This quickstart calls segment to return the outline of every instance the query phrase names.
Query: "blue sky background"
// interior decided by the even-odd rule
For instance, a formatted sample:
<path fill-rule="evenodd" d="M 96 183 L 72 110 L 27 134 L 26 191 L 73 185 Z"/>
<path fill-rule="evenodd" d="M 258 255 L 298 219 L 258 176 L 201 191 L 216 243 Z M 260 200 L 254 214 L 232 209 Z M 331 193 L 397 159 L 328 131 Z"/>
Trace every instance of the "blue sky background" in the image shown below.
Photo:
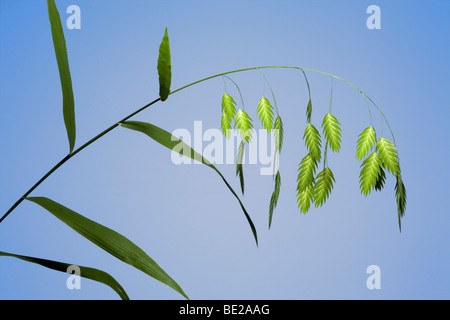
<path fill-rule="evenodd" d="M 164 28 L 168 28 L 172 53 L 172 90 L 213 74 L 240 68 L 270 65 L 291 65 L 321 70 L 345 78 L 366 92 L 385 113 L 394 132 L 407 191 L 407 211 L 399 233 L 393 179 L 390 175 L 383 190 L 366 198 L 359 192 L 359 163 L 355 158 L 356 136 L 371 123 L 363 97 L 344 82 L 334 81 L 332 110 L 344 129 L 341 153 L 329 153 L 328 163 L 337 180 L 325 206 L 300 215 L 295 196 L 297 165 L 306 152 L 302 139 L 308 94 L 301 72 L 292 70 L 264 70 L 274 90 L 286 130 L 280 168 L 283 184 L 270 231 L 268 227 L 268 206 L 273 187 L 272 177 L 259 175 L 259 165 L 245 165 L 246 193 L 242 199 L 258 230 L 260 244 L 258 248 L 236 200 L 213 171 L 201 165 L 173 165 L 169 151 L 143 135 L 119 127 L 71 159 L 31 194 L 35 196 L 46 196 L 128 237 L 144 250 L 177 281 L 192 299 L 450 299 L 449 252 L 448 165 L 449 111 L 450 1 L 87 1 L 56 1 L 64 24 L 69 15 L 64 10 L 73 3 L 81 8 L 81 31 L 64 28 L 75 96 L 78 147 L 118 120 L 158 97 L 157 55 Z M 45 1 L 0 0 L 0 212 L 5 212 L 20 196 L 69 151 L 62 115 L 61 91 Z M 24 202 L 0 226 L 0 250 L 99 268 L 117 278 L 132 299 L 183 299 L 178 293 L 99 249 L 36 204 Z M 82 290 L 67 290 L 67 275 L 12 258 L 0 257 L 0 299 L 117 299 L 118 295 L 105 285 L 82 278 Z M 192 131 L 194 120 L 203 120 L 203 129 L 220 128 L 220 105 L 224 87 L 219 77 L 180 92 L 132 118 L 156 124 L 169 131 L 182 127 Z M 258 71 L 232 75 L 242 90 L 246 108 L 256 122 L 256 107 L 261 94 L 270 97 L 270 91 Z M 329 107 L 330 78 L 308 71 L 313 101 L 313 122 L 318 128 Z M 373 3 L 381 8 L 381 30 L 368 30 L 366 8 Z M 381 268 L 381 290 L 368 290 L 366 268 L 374 263 Z M 234 165 L 217 166 L 236 190 L 240 190 Z M 381 133 L 380 115 L 373 112 L 374 126 Z M 237 92 L 228 84 L 228 90 L 239 102 Z M 390 138 L 385 124 L 382 135 Z"/>

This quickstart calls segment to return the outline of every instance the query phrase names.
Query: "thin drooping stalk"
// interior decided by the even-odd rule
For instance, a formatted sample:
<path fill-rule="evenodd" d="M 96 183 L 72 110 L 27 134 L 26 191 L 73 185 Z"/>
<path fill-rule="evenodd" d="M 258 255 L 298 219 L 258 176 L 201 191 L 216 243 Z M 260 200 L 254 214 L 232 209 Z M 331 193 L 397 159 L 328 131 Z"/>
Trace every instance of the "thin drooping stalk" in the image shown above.
<path fill-rule="evenodd" d="M 304 76 L 307 86 L 308 90 L 309 98 L 311 101 L 311 94 L 309 82 L 306 75 L 305 71 L 301 68 L 300 69 L 302 72 Z"/>
<path fill-rule="evenodd" d="M 265 76 L 262 71 L 258 69 L 258 70 L 261 74 L 268 85 L 272 95 L 274 103 L 275 109 L 277 113 L 278 116 L 279 114 L 279 113 L 277 105 L 275 96 L 271 86 L 268 80 Z"/>
<path fill-rule="evenodd" d="M 369 104 L 367 100 L 366 96 L 364 96 L 368 110 L 370 117 L 370 122 L 371 126 L 373 125 L 373 121 L 371 112 Z"/>
<path fill-rule="evenodd" d="M 0 223 L 34 190 L 54 172 L 71 158 L 91 144 L 96 141 L 109 132 L 119 126 L 119 124 L 126 121 L 135 115 L 146 109 L 157 102 L 161 100 L 161 98 L 159 98 L 145 105 L 109 127 L 74 151 L 66 156 L 61 160 L 52 168 L 21 197 L 10 208 L 0 219 Z M 179 88 L 169 93 L 170 95 L 205 81 L 230 74 L 247 71 L 261 69 L 295 69 L 305 71 L 311 71 L 327 75 L 345 82 L 350 85 L 366 97 L 378 110 L 388 126 L 392 136 L 394 144 L 395 146 L 395 139 L 387 119 L 380 109 L 369 96 L 353 84 L 342 78 L 329 73 L 313 69 L 293 66 L 261 66 L 259 67 L 253 67 L 240 69 L 229 71 L 204 78 Z"/>
<path fill-rule="evenodd" d="M 222 76 L 222 78 L 224 85 L 224 90 L 226 94 L 227 92 L 226 82 L 224 76 Z"/>
<path fill-rule="evenodd" d="M 239 87 L 235 81 L 229 77 L 225 75 L 222 77 L 225 77 L 233 83 L 236 87 L 239 93 L 242 106 L 242 109 L 245 110 L 244 102 L 243 97 L 241 91 Z"/>
<path fill-rule="evenodd" d="M 376 108 L 380 113 L 389 128 L 395 146 L 395 138 L 388 121 L 386 117 L 381 110 L 369 96 L 362 90 L 350 82 L 338 76 L 329 73 L 314 69 L 301 67 L 291 66 L 261 66 L 259 67 L 252 67 L 235 70 L 222 73 L 211 76 L 194 82 L 184 86 L 172 92 L 169 94 L 173 94 L 186 88 L 208 80 L 221 76 L 229 74 L 247 71 L 259 69 L 270 69 L 268 68 L 277 69 L 292 69 L 315 72 L 329 76 L 342 81 L 350 85 L 368 99 Z"/>
<path fill-rule="evenodd" d="M 331 88 L 330 99 L 330 103 L 329 112 L 331 113 L 332 104 L 333 88 L 333 78 L 331 78 Z"/>

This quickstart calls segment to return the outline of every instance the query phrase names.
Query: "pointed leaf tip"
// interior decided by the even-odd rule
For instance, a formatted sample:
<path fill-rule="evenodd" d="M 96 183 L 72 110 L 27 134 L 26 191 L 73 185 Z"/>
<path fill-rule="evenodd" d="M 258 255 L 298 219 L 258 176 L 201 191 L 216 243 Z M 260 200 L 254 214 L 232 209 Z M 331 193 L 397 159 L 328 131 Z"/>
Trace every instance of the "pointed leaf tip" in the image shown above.
<path fill-rule="evenodd" d="M 323 121 L 322 125 L 325 138 L 333 152 L 339 152 L 340 148 L 341 140 L 341 136 L 342 136 L 340 124 L 336 117 L 330 113 L 327 113 L 324 118 Z"/>

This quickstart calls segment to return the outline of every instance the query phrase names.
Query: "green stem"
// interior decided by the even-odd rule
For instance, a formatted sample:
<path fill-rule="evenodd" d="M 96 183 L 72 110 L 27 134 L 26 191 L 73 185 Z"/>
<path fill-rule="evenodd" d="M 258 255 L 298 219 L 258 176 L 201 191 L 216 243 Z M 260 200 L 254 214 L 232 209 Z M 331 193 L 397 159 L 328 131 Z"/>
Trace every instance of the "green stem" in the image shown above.
<path fill-rule="evenodd" d="M 356 86 L 350 82 L 338 76 L 329 73 L 314 69 L 301 67 L 291 66 L 262 66 L 258 67 L 252 67 L 234 70 L 214 75 L 194 82 L 180 88 L 170 93 L 173 94 L 186 88 L 208 80 L 217 77 L 224 75 L 241 72 L 260 69 L 292 69 L 308 71 L 316 72 L 325 75 L 329 76 L 342 81 L 348 84 L 366 97 L 376 108 L 380 113 L 384 120 L 388 126 L 393 139 L 394 144 L 395 146 L 395 139 L 393 133 L 386 117 L 381 110 L 375 103 L 366 93 Z"/>
<path fill-rule="evenodd" d="M 121 123 L 125 121 L 144 110 L 162 99 L 158 98 L 135 111 L 119 121 L 115 123 L 74 151 L 66 156 L 51 169 L 36 183 L 20 198 L 12 206 L 0 219 L 0 223 L 34 190 L 54 172 L 71 158 L 91 144 L 115 128 Z M 395 144 L 395 138 L 388 122 L 385 116 L 380 109 L 369 96 L 360 89 L 348 81 L 342 78 L 329 73 L 313 69 L 293 66 L 262 66 L 258 67 L 253 67 L 234 70 L 221 73 L 201 79 L 179 88 L 169 93 L 171 95 L 187 88 L 208 80 L 225 75 L 247 71 L 261 69 L 293 69 L 305 71 L 311 71 L 327 75 L 345 82 L 357 90 L 367 98 L 378 110 L 388 126 L 392 135 L 394 146 Z"/>
<path fill-rule="evenodd" d="M 239 93 L 241 101 L 243 111 L 244 110 L 245 110 L 243 97 L 241 93 L 240 89 L 236 82 L 234 81 L 229 77 L 225 75 L 223 76 L 225 77 L 231 81 L 236 87 Z"/>
<path fill-rule="evenodd" d="M 372 127 L 373 125 L 373 120 L 369 104 L 366 97 L 364 96 L 368 110 L 370 117 L 370 123 Z"/>
<path fill-rule="evenodd" d="M 304 70 L 300 69 L 301 73 L 302 72 L 307 85 L 309 97 L 309 99 L 306 110 L 306 119 L 308 124 L 312 123 L 311 122 L 312 112 L 312 107 L 311 92 L 309 82 L 307 78 L 306 74 Z"/>
<path fill-rule="evenodd" d="M 329 112 L 331 113 L 332 102 L 333 90 L 333 79 L 331 76 L 331 88 L 330 99 L 330 103 Z"/>
<path fill-rule="evenodd" d="M 270 84 L 268 80 L 265 76 L 262 71 L 257 68 L 258 70 L 261 74 L 265 80 L 268 85 L 271 92 L 273 98 L 274 104 L 277 114 L 278 115 L 279 115 L 279 111 L 278 110 L 276 101 L 274 93 Z"/>
<path fill-rule="evenodd" d="M 123 122 L 157 102 L 160 101 L 160 97 L 137 110 L 111 126 L 96 136 L 74 151 L 66 156 L 51 169 L 36 183 L 20 198 L 16 201 L 12 207 L 0 218 L 0 223 L 20 204 L 23 200 L 43 182 L 55 171 L 66 162 L 78 153 L 97 140 L 115 128 L 119 125 L 119 123 Z"/>
<path fill-rule="evenodd" d="M 225 93 L 227 93 L 226 82 L 224 76 L 222 76 L 222 78 L 224 85 L 224 89 Z"/>

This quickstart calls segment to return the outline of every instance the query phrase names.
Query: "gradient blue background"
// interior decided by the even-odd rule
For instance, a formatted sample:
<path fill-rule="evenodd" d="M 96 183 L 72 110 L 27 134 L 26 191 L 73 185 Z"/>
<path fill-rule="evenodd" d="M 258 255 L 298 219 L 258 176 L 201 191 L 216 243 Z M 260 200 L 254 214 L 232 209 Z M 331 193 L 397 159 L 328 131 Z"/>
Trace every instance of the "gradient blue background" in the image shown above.
<path fill-rule="evenodd" d="M 266 65 L 293 65 L 322 70 L 343 77 L 364 90 L 381 107 L 390 122 L 396 138 L 408 199 L 402 234 L 398 229 L 393 177 L 389 176 L 384 190 L 364 198 L 358 188 L 359 163 L 354 157 L 356 137 L 370 122 L 363 96 L 346 84 L 334 80 L 333 111 L 343 127 L 343 142 L 340 154 L 329 154 L 329 164 L 337 178 L 332 194 L 325 206 L 300 215 L 295 198 L 297 166 L 306 151 L 302 140 L 308 91 L 299 70 L 264 70 L 274 90 L 285 125 L 285 142 L 281 159 L 282 189 L 271 230 L 267 230 L 268 206 L 273 186 L 272 177 L 259 175 L 259 166 L 245 166 L 246 192 L 243 200 L 259 232 L 260 244 L 257 248 L 237 202 L 214 172 L 201 165 L 173 165 L 169 151 L 139 133 L 117 128 L 70 160 L 33 192 L 33 196 L 46 196 L 128 237 L 155 259 L 184 289 L 191 299 L 449 299 L 450 291 L 448 159 L 449 117 L 450 1 L 56 1 L 65 27 L 66 7 L 74 3 L 81 7 L 81 30 L 65 30 L 76 105 L 77 148 L 113 123 L 158 97 L 157 55 L 164 28 L 168 26 L 172 52 L 172 90 L 207 76 L 234 69 Z M 69 151 L 62 115 L 60 85 L 45 1 L 0 0 L 0 213 L 5 212 L 22 194 Z M 35 204 L 24 201 L 0 226 L 0 250 L 99 268 L 117 278 L 132 299 L 183 299 L 177 292 L 107 254 Z M 117 299 L 118 295 L 105 285 L 82 278 L 82 290 L 67 290 L 67 275 L 12 258 L 0 257 L 0 299 Z M 224 82 L 218 78 L 177 93 L 132 119 L 148 121 L 170 131 L 181 127 L 193 131 L 193 120 L 203 120 L 203 129 L 220 128 L 220 105 Z M 233 75 L 241 87 L 248 112 L 256 119 L 256 105 L 261 96 L 271 94 L 258 71 Z M 313 123 L 319 126 L 329 106 L 330 79 L 309 71 L 313 101 Z M 367 7 L 373 3 L 381 7 L 381 30 L 366 29 Z M 366 268 L 373 263 L 381 267 L 381 290 L 368 290 Z M 218 166 L 236 190 L 240 189 L 233 164 Z M 374 112 L 374 126 L 381 133 L 380 116 Z M 229 84 L 229 92 L 238 100 L 238 95 Z M 390 138 L 384 125 L 383 134 Z"/>

